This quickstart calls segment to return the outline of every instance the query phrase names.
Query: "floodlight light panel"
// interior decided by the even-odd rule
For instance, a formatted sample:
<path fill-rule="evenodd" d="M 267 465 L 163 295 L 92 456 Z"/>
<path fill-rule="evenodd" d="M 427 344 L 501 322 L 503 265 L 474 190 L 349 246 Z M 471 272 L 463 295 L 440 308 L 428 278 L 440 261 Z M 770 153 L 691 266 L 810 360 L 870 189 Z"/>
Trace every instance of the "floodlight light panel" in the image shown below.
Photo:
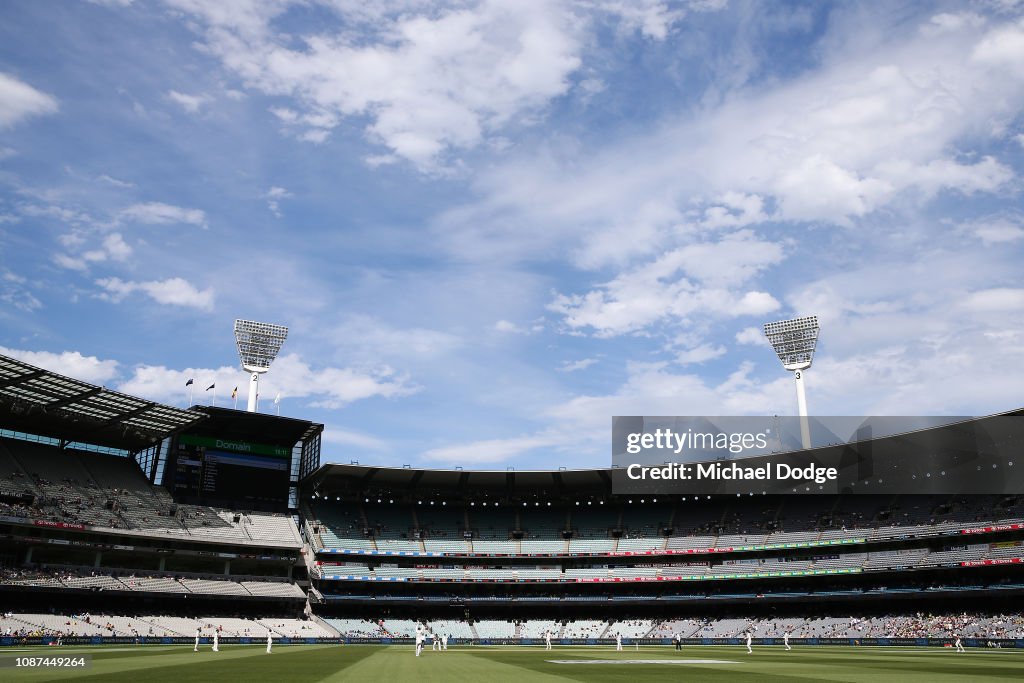
<path fill-rule="evenodd" d="M 287 337 L 288 328 L 284 326 L 245 320 L 236 320 L 234 324 L 234 332 L 238 351 L 241 362 L 245 369 L 252 372 L 263 372 L 267 371 L 279 352 L 282 345 Z"/>
<path fill-rule="evenodd" d="M 820 327 L 816 316 L 808 316 L 790 320 L 764 324 L 764 331 L 779 358 L 787 369 L 796 369 L 802 367 L 809 367 L 813 358 Z"/>

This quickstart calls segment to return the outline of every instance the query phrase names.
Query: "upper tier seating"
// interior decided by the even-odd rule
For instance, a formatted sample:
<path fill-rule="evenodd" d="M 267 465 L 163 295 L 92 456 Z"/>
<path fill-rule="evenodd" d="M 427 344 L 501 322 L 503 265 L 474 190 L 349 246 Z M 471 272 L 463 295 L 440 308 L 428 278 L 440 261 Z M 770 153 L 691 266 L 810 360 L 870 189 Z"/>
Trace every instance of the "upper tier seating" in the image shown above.
<path fill-rule="evenodd" d="M 111 528 L 133 535 L 186 537 L 191 539 L 299 549 L 303 543 L 293 520 L 286 516 L 252 512 L 245 513 L 199 505 L 176 505 L 167 490 L 150 485 L 136 463 L 129 458 L 74 450 L 63 450 L 51 445 L 5 438 L 0 438 L 0 481 L 4 482 L 3 490 L 34 496 L 34 505 L 3 504 L 0 513 L 10 516 Z"/>

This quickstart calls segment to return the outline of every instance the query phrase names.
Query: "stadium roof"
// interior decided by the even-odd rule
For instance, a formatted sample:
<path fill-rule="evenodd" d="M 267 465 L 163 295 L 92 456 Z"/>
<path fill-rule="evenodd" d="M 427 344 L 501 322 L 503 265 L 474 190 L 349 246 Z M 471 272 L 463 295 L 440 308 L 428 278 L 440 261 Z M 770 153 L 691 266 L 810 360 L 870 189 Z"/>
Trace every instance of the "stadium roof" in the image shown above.
<path fill-rule="evenodd" d="M 305 441 L 323 431 L 324 425 L 299 419 L 218 407 L 196 405 L 189 410 L 203 415 L 208 418 L 187 432 L 215 435 L 219 438 L 261 442 L 291 448 L 299 441 Z"/>
<path fill-rule="evenodd" d="M 45 370 L 0 354 L 0 428 L 75 442 L 111 447 L 135 452 L 150 446 L 186 427 L 207 418 L 203 413 L 185 410 L 124 394 Z"/>
<path fill-rule="evenodd" d="M 956 419 L 952 422 L 843 444 L 837 443 L 812 449 L 815 458 L 824 462 L 829 458 L 844 460 L 851 452 L 858 456 L 851 461 L 858 466 L 874 454 L 874 487 L 864 493 L 885 493 L 921 476 L 940 465 L 935 481 L 914 483 L 915 489 L 924 492 L 1019 493 L 1024 474 L 1020 468 L 1012 469 L 1015 450 L 1024 431 L 1024 408 L 979 418 Z M 612 493 L 614 481 L 616 491 L 622 491 L 623 468 L 530 471 L 446 470 L 365 466 L 354 464 L 324 464 L 302 482 L 303 495 L 337 496 L 390 494 L 423 497 L 434 495 L 465 498 L 500 497 L 524 499 L 533 496 L 556 497 L 603 496 Z M 801 450 L 735 458 L 744 466 L 761 466 L 771 458 L 784 463 L 787 456 L 798 456 Z M 947 468 L 950 472 L 949 483 L 937 481 L 945 478 Z M 997 471 L 988 469 L 1002 464 L 1009 466 Z M 849 450 L 854 444 L 860 444 L 857 450 Z"/>
<path fill-rule="evenodd" d="M 355 465 L 329 464 L 321 467 L 303 483 L 305 491 L 325 495 L 355 494 L 367 490 L 417 493 L 422 494 L 433 492 L 461 495 L 485 495 L 512 496 L 576 494 L 589 492 L 600 496 L 611 491 L 611 474 L 609 469 L 537 471 L 442 470 L 378 467 Z"/>

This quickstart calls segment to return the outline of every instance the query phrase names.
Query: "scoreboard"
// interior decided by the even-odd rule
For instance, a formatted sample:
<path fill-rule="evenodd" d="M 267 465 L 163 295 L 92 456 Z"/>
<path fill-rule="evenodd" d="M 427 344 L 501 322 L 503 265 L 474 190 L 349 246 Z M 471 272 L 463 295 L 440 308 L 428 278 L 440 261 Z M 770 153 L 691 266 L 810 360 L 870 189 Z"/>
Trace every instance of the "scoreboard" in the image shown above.
<path fill-rule="evenodd" d="M 194 406 L 190 409 L 203 413 L 206 418 L 172 437 L 164 463 L 160 483 L 169 490 L 178 502 L 217 505 L 274 511 L 283 511 L 290 508 L 297 493 L 298 479 L 319 465 L 320 436 L 324 425 L 296 419 L 208 406 Z"/>
<path fill-rule="evenodd" d="M 242 441 L 228 440 L 211 437 L 185 434 L 178 437 L 172 481 L 164 480 L 174 492 L 186 499 L 199 500 L 224 500 L 281 505 L 287 502 L 291 456 L 291 450 L 285 447 Z"/>

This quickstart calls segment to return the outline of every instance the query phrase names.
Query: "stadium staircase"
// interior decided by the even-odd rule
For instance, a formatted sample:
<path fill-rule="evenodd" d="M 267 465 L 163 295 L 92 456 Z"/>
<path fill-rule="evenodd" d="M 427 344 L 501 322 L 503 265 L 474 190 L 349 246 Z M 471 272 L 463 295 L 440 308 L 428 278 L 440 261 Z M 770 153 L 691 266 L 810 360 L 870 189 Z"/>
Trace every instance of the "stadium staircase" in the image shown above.
<path fill-rule="evenodd" d="M 475 626 L 475 623 L 470 623 L 470 628 L 472 633 L 475 640 L 479 640 L 480 638 L 479 634 Z"/>
<path fill-rule="evenodd" d="M 158 629 L 161 629 L 174 635 L 174 636 L 187 637 L 192 634 L 181 632 L 168 627 L 151 618 L 136 617 L 137 620 L 150 624 Z"/>
<path fill-rule="evenodd" d="M 317 624 L 331 635 L 327 637 L 340 637 L 341 633 L 335 628 L 328 623 L 328 622 L 312 613 L 310 610 L 307 610 L 307 615 L 311 621 Z"/>

